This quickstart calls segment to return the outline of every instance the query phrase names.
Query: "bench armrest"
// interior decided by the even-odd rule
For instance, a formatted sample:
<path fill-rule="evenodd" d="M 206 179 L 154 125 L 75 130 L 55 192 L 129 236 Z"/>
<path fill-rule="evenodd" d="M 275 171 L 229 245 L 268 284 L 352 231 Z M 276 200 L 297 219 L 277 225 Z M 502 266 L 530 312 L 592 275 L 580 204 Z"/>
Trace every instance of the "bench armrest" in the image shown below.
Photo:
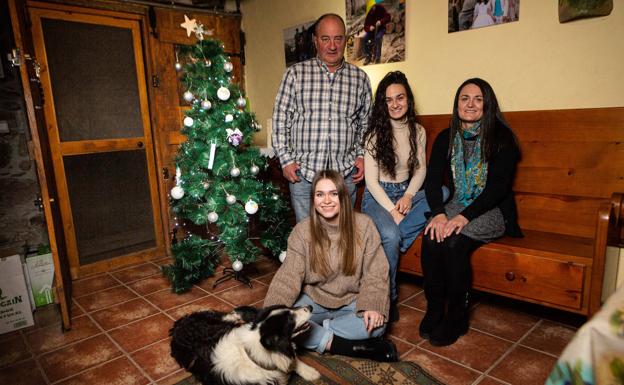
<path fill-rule="evenodd" d="M 594 255 L 592 267 L 592 281 L 590 292 L 589 317 L 600 309 L 604 274 L 606 250 L 607 246 L 622 247 L 624 212 L 624 193 L 617 192 L 612 194 L 610 201 L 606 201 L 602 203 L 598 211 L 594 248 Z"/>

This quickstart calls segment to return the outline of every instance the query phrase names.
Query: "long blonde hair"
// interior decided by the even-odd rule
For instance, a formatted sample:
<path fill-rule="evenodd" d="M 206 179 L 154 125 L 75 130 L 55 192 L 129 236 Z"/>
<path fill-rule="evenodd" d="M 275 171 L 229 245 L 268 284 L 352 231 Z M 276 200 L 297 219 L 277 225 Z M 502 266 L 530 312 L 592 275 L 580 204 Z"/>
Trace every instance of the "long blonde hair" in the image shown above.
<path fill-rule="evenodd" d="M 326 256 L 329 254 L 330 241 L 326 230 L 322 223 L 321 216 L 316 210 L 314 203 L 315 193 L 318 182 L 324 179 L 330 180 L 335 184 L 337 191 L 340 205 L 339 218 L 339 224 L 340 238 L 339 249 L 342 253 L 342 271 L 344 275 L 351 276 L 355 274 L 355 245 L 356 243 L 354 214 L 348 190 L 343 178 L 339 173 L 333 170 L 325 170 L 316 173 L 315 177 L 312 183 L 310 202 L 310 227 L 311 243 L 310 248 L 311 266 L 311 270 L 326 277 L 330 272 L 329 264 Z"/>

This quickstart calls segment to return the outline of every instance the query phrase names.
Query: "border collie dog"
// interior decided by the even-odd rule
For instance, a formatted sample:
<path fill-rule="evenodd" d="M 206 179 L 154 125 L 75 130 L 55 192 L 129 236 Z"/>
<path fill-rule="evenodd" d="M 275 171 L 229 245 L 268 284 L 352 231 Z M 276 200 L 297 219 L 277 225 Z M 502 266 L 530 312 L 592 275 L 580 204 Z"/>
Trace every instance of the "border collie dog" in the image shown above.
<path fill-rule="evenodd" d="M 308 320 L 311 314 L 311 307 L 290 308 L 283 306 L 274 306 L 262 309 L 245 306 L 228 313 L 205 311 L 189 314 L 176 321 L 169 333 L 171 337 L 171 356 L 183 367 L 190 372 L 205 385 L 287 385 L 290 372 L 295 372 L 307 381 L 314 381 L 320 377 L 318 371 L 299 360 L 292 339 L 309 328 Z"/>

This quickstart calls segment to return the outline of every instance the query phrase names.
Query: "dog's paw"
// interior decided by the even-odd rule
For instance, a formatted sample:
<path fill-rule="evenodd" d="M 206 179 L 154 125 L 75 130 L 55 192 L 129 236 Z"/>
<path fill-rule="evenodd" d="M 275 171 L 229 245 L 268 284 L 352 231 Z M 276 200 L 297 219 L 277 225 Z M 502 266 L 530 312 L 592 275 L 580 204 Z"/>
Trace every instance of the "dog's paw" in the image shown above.
<path fill-rule="evenodd" d="M 306 381 L 311 382 L 316 380 L 320 378 L 320 373 L 315 369 L 299 360 L 298 359 L 296 367 L 295 372 Z"/>

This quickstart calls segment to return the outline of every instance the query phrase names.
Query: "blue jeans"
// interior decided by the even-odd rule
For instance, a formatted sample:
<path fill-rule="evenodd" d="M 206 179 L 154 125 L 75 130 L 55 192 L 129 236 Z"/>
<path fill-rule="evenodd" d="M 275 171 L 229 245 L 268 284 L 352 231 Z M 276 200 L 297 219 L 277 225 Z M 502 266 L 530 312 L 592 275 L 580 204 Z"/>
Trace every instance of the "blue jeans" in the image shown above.
<path fill-rule="evenodd" d="M 351 340 L 357 340 L 381 336 L 385 332 L 386 324 L 376 328 L 370 333 L 366 329 L 363 318 L 356 315 L 356 301 L 337 309 L 331 309 L 325 308 L 314 302 L 307 294 L 302 294 L 293 306 L 298 307 L 309 305 L 313 308 L 310 320 L 310 329 L 297 338 L 297 342 L 306 349 L 314 350 L 321 354 L 324 352 L 328 342 L 332 339 L 334 334 L 340 337 Z"/>
<path fill-rule="evenodd" d="M 301 172 L 297 170 L 297 175 L 300 179 L 300 181 L 296 183 L 289 183 L 290 194 L 292 206 L 294 211 L 297 223 L 309 216 L 311 192 L 311 182 L 302 177 Z M 344 179 L 349 193 L 351 197 L 352 206 L 355 202 L 356 198 L 356 187 L 353 181 L 354 168 Z"/>
<path fill-rule="evenodd" d="M 398 296 L 396 285 L 396 275 L 398 267 L 400 253 L 408 249 L 427 223 L 425 215 L 430 209 L 425 197 L 424 190 L 417 192 L 412 199 L 412 207 L 398 226 L 394 221 L 392 215 L 375 200 L 366 188 L 362 204 L 362 211 L 373 219 L 381 238 L 383 248 L 389 263 L 390 291 L 390 300 L 395 301 Z M 378 182 L 394 204 L 403 196 L 409 184 L 409 180 L 399 183 Z M 448 196 L 448 191 L 445 187 L 443 193 L 445 200 Z"/>

